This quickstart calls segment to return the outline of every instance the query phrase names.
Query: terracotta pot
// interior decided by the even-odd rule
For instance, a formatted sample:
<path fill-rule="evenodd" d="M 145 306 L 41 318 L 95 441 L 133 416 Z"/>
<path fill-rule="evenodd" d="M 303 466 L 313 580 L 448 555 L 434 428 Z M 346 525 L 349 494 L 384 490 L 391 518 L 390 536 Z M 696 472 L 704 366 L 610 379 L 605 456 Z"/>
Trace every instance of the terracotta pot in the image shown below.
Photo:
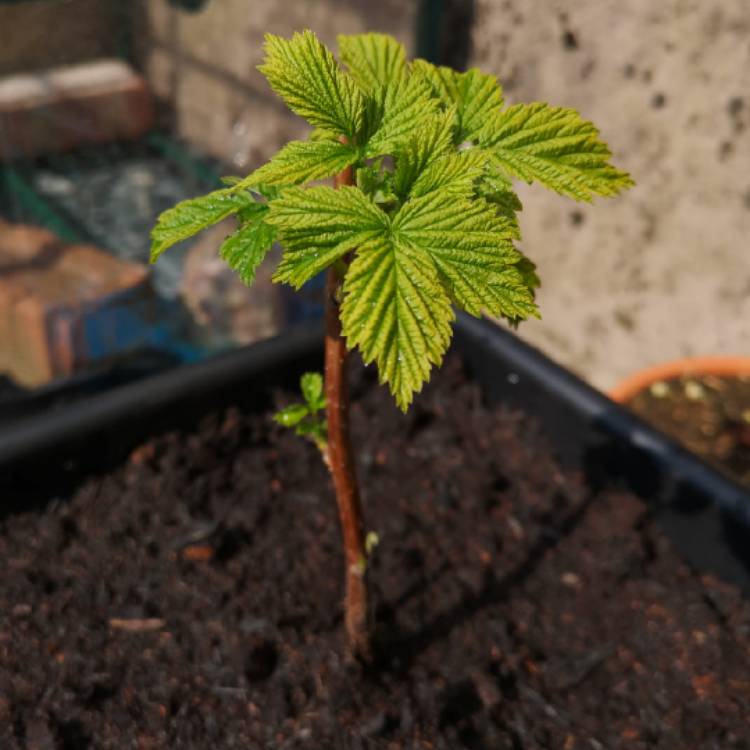
<path fill-rule="evenodd" d="M 670 380 L 689 375 L 703 376 L 707 375 L 737 377 L 745 375 L 750 376 L 750 356 L 699 356 L 685 358 L 671 361 L 652 366 L 636 372 L 627 377 L 609 391 L 610 398 L 619 403 L 627 403 L 637 394 L 657 382 Z"/>

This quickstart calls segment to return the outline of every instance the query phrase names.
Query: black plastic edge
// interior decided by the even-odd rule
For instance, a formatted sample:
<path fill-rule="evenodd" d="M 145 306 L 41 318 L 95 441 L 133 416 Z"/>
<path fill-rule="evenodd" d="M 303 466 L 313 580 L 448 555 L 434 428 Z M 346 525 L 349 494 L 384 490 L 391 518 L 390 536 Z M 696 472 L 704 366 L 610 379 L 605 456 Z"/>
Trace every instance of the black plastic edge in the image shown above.
<path fill-rule="evenodd" d="M 275 387 L 296 386 L 295 380 L 303 369 L 320 368 L 322 361 L 322 323 L 316 322 L 264 341 L 201 362 L 172 369 L 59 408 L 4 424 L 0 430 L 0 512 L 22 508 L 26 498 L 49 497 L 51 493 L 63 495 L 86 471 L 101 471 L 121 460 L 127 452 L 149 436 L 177 429 L 189 428 L 208 412 L 234 404 L 248 408 L 258 408 L 267 404 L 269 391 Z"/>
<path fill-rule="evenodd" d="M 699 569 L 713 572 L 740 585 L 750 593 L 750 493 L 743 487 L 720 474 L 708 465 L 516 336 L 490 322 L 462 316 L 457 327 L 457 347 L 489 398 L 514 404 L 540 419 L 545 433 L 562 461 L 583 471 L 589 484 L 596 486 L 615 483 L 625 487 L 649 502 L 661 525 L 685 557 Z"/>

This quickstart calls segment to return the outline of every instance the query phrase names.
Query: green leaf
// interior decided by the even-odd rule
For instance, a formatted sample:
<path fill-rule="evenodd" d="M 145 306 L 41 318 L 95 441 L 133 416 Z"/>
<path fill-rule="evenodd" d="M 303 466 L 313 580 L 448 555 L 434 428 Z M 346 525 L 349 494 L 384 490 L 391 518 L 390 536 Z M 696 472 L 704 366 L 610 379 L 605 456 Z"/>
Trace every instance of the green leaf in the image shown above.
<path fill-rule="evenodd" d="M 591 201 L 594 195 L 613 196 L 634 184 L 629 175 L 609 164 L 611 153 L 606 144 L 600 140 L 598 131 L 593 124 L 583 119 L 575 110 L 552 107 L 545 103 L 514 105 L 495 116 L 491 124 L 483 131 L 481 139 L 482 145 L 491 151 L 498 165 L 513 175 L 528 182 L 537 181 L 557 192 L 582 201 Z"/>
<path fill-rule="evenodd" d="M 415 77 L 395 79 L 379 88 L 368 101 L 366 120 L 364 151 L 366 158 L 392 153 L 414 133 L 418 131 L 429 117 L 437 112 L 437 104 L 430 94 L 429 88 L 424 81 Z"/>
<path fill-rule="evenodd" d="M 414 182 L 430 163 L 454 152 L 453 141 L 453 111 L 434 114 L 424 119 L 420 126 L 403 144 L 396 152 L 396 168 L 394 174 L 394 189 L 398 195 L 405 197 L 411 188 Z"/>
<path fill-rule="evenodd" d="M 353 79 L 339 68 L 332 54 L 318 39 L 312 31 L 307 30 L 301 33 L 295 33 L 290 41 L 271 34 L 265 36 L 266 59 L 260 70 L 265 75 L 274 91 L 279 94 L 293 111 L 306 119 L 314 126 L 353 139 L 362 124 L 363 102 L 362 96 Z"/>
<path fill-rule="evenodd" d="M 308 134 L 308 140 L 313 141 L 335 141 L 339 142 L 340 135 L 324 128 L 315 128 Z"/>
<path fill-rule="evenodd" d="M 151 231 L 151 242 L 150 262 L 155 262 L 162 253 L 171 246 L 191 236 L 254 203 L 252 196 L 235 188 L 228 188 L 213 192 L 201 197 L 183 201 L 159 215 L 156 226 Z"/>
<path fill-rule="evenodd" d="M 533 294 L 524 286 L 522 276 L 517 278 L 509 271 L 522 257 L 512 244 L 515 230 L 505 218 L 498 215 L 491 205 L 479 199 L 456 198 L 450 190 L 441 190 L 407 202 L 393 220 L 393 233 L 404 241 L 417 246 L 427 252 L 438 272 L 441 281 L 457 304 L 472 315 L 478 316 L 484 310 L 493 315 L 505 315 L 512 309 L 514 317 L 527 317 L 535 311 Z"/>
<path fill-rule="evenodd" d="M 483 153 L 490 161 L 486 162 L 484 172 L 475 185 L 476 194 L 494 206 L 497 212 L 508 220 L 515 229 L 514 239 L 520 239 L 520 229 L 516 213 L 522 210 L 522 203 L 513 189 L 511 178 L 498 168 L 491 154 L 485 149 L 476 148 L 471 150 Z"/>
<path fill-rule="evenodd" d="M 224 240 L 219 251 L 220 255 L 239 276 L 244 283 L 249 286 L 253 281 L 258 267 L 272 246 L 276 235 L 276 230 L 265 222 L 268 211 L 268 206 L 261 204 L 255 204 L 252 211 L 248 208 L 243 210 L 242 215 L 243 223 L 235 232 Z"/>
<path fill-rule="evenodd" d="M 283 186 L 270 185 L 264 184 L 259 184 L 248 188 L 248 189 L 259 194 L 270 201 L 278 197 Z"/>
<path fill-rule="evenodd" d="M 457 116 L 459 124 L 459 142 L 468 141 L 476 142 L 482 131 L 500 110 L 503 104 L 503 96 L 501 87 L 495 77 L 474 68 L 458 75 L 458 89 L 459 95 Z"/>
<path fill-rule="evenodd" d="M 376 361 L 381 382 L 387 382 L 400 408 L 405 411 L 416 393 L 428 378 L 432 365 L 440 363 L 449 344 L 451 332 L 450 323 L 454 317 L 450 301 L 441 284 L 429 253 L 424 249 L 401 241 L 396 237 L 380 237 L 359 249 L 345 276 L 341 312 L 343 331 L 349 348 L 359 348 L 365 363 Z"/>
<path fill-rule="evenodd" d="M 428 248 L 451 247 L 458 249 L 489 249 L 507 262 L 514 263 L 522 257 L 512 245 L 513 231 L 506 219 L 497 215 L 492 207 L 481 199 L 470 200 L 457 198 L 450 190 L 438 190 L 408 201 L 392 220 L 392 233 Z"/>
<path fill-rule="evenodd" d="M 413 77 L 424 80 L 429 86 L 433 94 L 446 108 L 455 105 L 458 99 L 458 91 L 457 82 L 458 72 L 446 66 L 437 66 L 422 59 L 416 59 L 411 62 L 411 70 Z"/>
<path fill-rule="evenodd" d="M 481 308 L 495 316 L 502 316 L 515 323 L 532 317 L 541 318 L 540 313 L 535 301 L 534 287 L 530 285 L 526 275 L 518 269 L 523 260 L 516 264 L 489 275 L 486 286 L 479 287 L 481 302 Z M 477 310 L 472 314 L 479 316 L 481 312 Z"/>
<path fill-rule="evenodd" d="M 464 151 L 451 153 L 433 162 L 425 169 L 421 173 L 414 183 L 411 192 L 411 197 L 419 197 L 437 190 L 447 191 L 457 196 L 469 197 L 474 190 L 476 182 L 483 176 L 487 161 L 487 155 L 477 148 Z"/>
<path fill-rule="evenodd" d="M 402 77 L 406 74 L 406 56 L 404 46 L 390 36 L 377 33 L 366 33 L 354 35 L 339 35 L 338 40 L 340 55 L 342 60 L 359 86 L 366 91 L 373 91 L 381 85 Z"/>
<path fill-rule="evenodd" d="M 528 288 L 522 275 L 513 267 L 523 258 L 511 243 L 516 229 L 488 203 L 480 199 L 458 198 L 450 185 L 406 202 L 392 219 L 390 232 L 360 246 L 344 280 L 341 318 L 348 347 L 359 347 L 365 362 L 377 362 L 381 381 L 387 382 L 399 406 L 404 410 L 428 377 L 432 365 L 440 362 L 450 339 L 451 299 L 472 314 L 479 315 L 483 310 L 515 319 L 536 314 L 532 291 Z"/>
<path fill-rule="evenodd" d="M 402 410 L 406 408 L 448 348 L 455 305 L 476 316 L 486 312 L 514 323 L 539 313 L 534 300 L 539 281 L 534 264 L 513 247 L 520 234 L 516 212 L 522 210 L 511 179 L 537 180 L 560 193 L 588 201 L 595 195 L 613 195 L 633 183 L 627 174 L 610 165 L 610 153 L 594 126 L 572 110 L 537 104 L 504 107 L 502 90 L 496 79 L 475 69 L 462 73 L 421 60 L 408 64 L 402 44 L 383 34 L 343 35 L 339 40 L 345 71 L 312 32 L 306 31 L 287 40 L 268 34 L 262 72 L 292 110 L 306 118 L 314 128 L 308 140 L 288 143 L 268 163 L 245 178 L 226 178 L 229 188 L 181 204 L 163 214 L 153 232 L 152 260 L 169 246 L 234 213 L 240 226 L 221 246 L 220 253 L 248 284 L 277 236 L 285 251 L 273 279 L 298 288 L 333 263 L 344 280 L 336 298 L 348 347 L 359 349 L 366 362 L 376 362 L 382 382 L 387 382 Z M 276 417 L 325 450 L 324 384 L 319 374 L 307 373 L 299 383 L 307 404 L 295 404 Z M 303 183 L 336 175 L 351 166 L 357 186 L 300 188 Z"/>
<path fill-rule="evenodd" d="M 235 189 L 243 189 L 267 199 L 272 200 L 279 196 L 280 186 L 257 183 L 249 183 L 246 178 L 242 178 L 235 176 L 226 176 L 221 178 L 222 183 Z"/>
<path fill-rule="evenodd" d="M 325 407 L 325 398 L 323 394 L 323 379 L 321 374 L 316 372 L 307 372 L 301 378 L 300 385 L 303 396 L 311 412 L 313 412 Z"/>
<path fill-rule="evenodd" d="M 273 419 L 279 424 L 286 427 L 292 427 L 297 425 L 310 414 L 306 405 L 297 403 L 288 406 L 273 415 Z"/>
<path fill-rule="evenodd" d="M 532 260 L 525 256 L 516 264 L 516 268 L 523 278 L 525 284 L 529 289 L 534 290 L 541 287 L 541 280 L 538 275 L 536 269 L 536 265 Z"/>
<path fill-rule="evenodd" d="M 286 282 L 297 288 L 353 248 L 359 246 L 385 232 L 389 223 L 388 216 L 357 188 L 345 186 L 337 190 L 328 187 L 290 188 L 284 191 L 281 196 L 270 204 L 267 221 L 278 229 L 286 250 L 273 280 Z"/>
<path fill-rule="evenodd" d="M 393 173 L 383 168 L 382 158 L 374 160 L 372 164 L 366 164 L 356 169 L 356 185 L 361 190 L 377 205 L 386 211 L 400 203 L 399 198 L 393 191 Z"/>
<path fill-rule="evenodd" d="M 483 73 L 475 68 L 464 73 L 460 73 L 444 66 L 436 66 L 423 60 L 416 60 L 411 64 L 414 75 L 429 83 L 433 93 L 445 107 L 455 107 L 456 119 L 456 143 L 462 143 L 466 141 L 476 142 L 495 114 L 500 111 L 503 103 L 502 89 L 494 76 Z"/>
<path fill-rule="evenodd" d="M 509 207 L 513 212 L 522 210 L 522 204 L 514 190 L 511 178 L 499 168 L 492 154 L 487 149 L 472 149 L 483 153 L 487 159 L 484 173 L 477 185 L 477 193 L 490 202 Z"/>
<path fill-rule="evenodd" d="M 327 443 L 327 424 L 326 420 L 308 419 L 298 424 L 295 428 L 295 432 L 298 436 L 310 438 L 319 448 L 323 449 Z"/>
<path fill-rule="evenodd" d="M 236 187 L 244 188 L 259 184 L 274 185 L 294 185 L 334 175 L 357 160 L 359 151 L 353 146 L 335 141 L 321 140 L 319 141 L 291 141 L 272 157 L 270 161 L 243 179 Z"/>

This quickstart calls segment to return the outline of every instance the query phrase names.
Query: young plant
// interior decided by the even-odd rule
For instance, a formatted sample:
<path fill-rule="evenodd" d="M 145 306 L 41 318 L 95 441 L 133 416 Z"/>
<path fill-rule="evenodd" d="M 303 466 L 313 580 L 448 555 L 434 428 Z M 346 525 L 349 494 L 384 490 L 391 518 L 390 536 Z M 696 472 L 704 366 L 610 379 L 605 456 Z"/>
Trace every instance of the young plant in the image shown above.
<path fill-rule="evenodd" d="M 346 366 L 348 350 L 358 349 L 366 364 L 374 362 L 400 408 L 405 411 L 449 346 L 455 306 L 475 316 L 485 313 L 515 323 L 538 314 L 534 292 L 539 283 L 534 264 L 518 250 L 520 201 L 512 189 L 512 178 L 538 183 L 580 201 L 616 194 L 633 184 L 628 175 L 609 164 L 610 152 L 593 125 L 574 111 L 542 103 L 506 105 L 497 79 L 476 69 L 462 73 L 421 60 L 407 61 L 403 46 L 391 37 L 375 33 L 339 37 L 340 64 L 310 30 L 286 39 L 267 34 L 262 72 L 290 109 L 314 126 L 308 140 L 289 142 L 267 163 L 243 179 L 227 178 L 225 188 L 179 204 L 161 215 L 152 233 L 152 262 L 170 246 L 233 214 L 238 226 L 218 252 L 248 285 L 275 240 L 285 248 L 273 280 L 298 288 L 326 269 L 325 380 L 308 374 L 301 385 L 306 402 L 283 410 L 275 419 L 312 439 L 322 452 L 333 478 L 343 535 L 346 563 L 345 627 L 350 648 L 359 658 L 369 658 L 370 642 L 366 541 L 349 429 Z M 336 188 L 304 185 L 333 176 Z M 325 404 L 326 421 L 318 415 Z"/>

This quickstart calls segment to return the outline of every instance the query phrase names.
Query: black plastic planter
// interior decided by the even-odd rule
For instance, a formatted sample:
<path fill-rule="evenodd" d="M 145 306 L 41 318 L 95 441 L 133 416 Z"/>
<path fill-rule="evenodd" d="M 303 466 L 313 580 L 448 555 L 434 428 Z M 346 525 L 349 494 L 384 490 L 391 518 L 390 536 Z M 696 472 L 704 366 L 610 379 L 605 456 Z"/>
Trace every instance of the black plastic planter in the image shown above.
<path fill-rule="evenodd" d="M 490 400 L 510 402 L 541 421 L 552 445 L 563 462 L 585 472 L 590 483 L 622 483 L 651 504 L 662 526 L 684 557 L 698 569 L 712 572 L 750 592 L 750 494 L 715 471 L 513 335 L 488 322 L 461 316 L 456 325 L 455 345 Z M 197 364 L 159 374 L 76 404 L 7 424 L 0 434 L 0 513 L 14 512 L 51 497 L 63 497 L 85 474 L 107 471 L 147 436 L 193 424 L 203 413 L 232 404 L 258 409 L 268 403 L 270 386 L 293 385 L 301 372 L 322 364 L 322 332 L 319 325 L 310 325 L 277 338 Z"/>

